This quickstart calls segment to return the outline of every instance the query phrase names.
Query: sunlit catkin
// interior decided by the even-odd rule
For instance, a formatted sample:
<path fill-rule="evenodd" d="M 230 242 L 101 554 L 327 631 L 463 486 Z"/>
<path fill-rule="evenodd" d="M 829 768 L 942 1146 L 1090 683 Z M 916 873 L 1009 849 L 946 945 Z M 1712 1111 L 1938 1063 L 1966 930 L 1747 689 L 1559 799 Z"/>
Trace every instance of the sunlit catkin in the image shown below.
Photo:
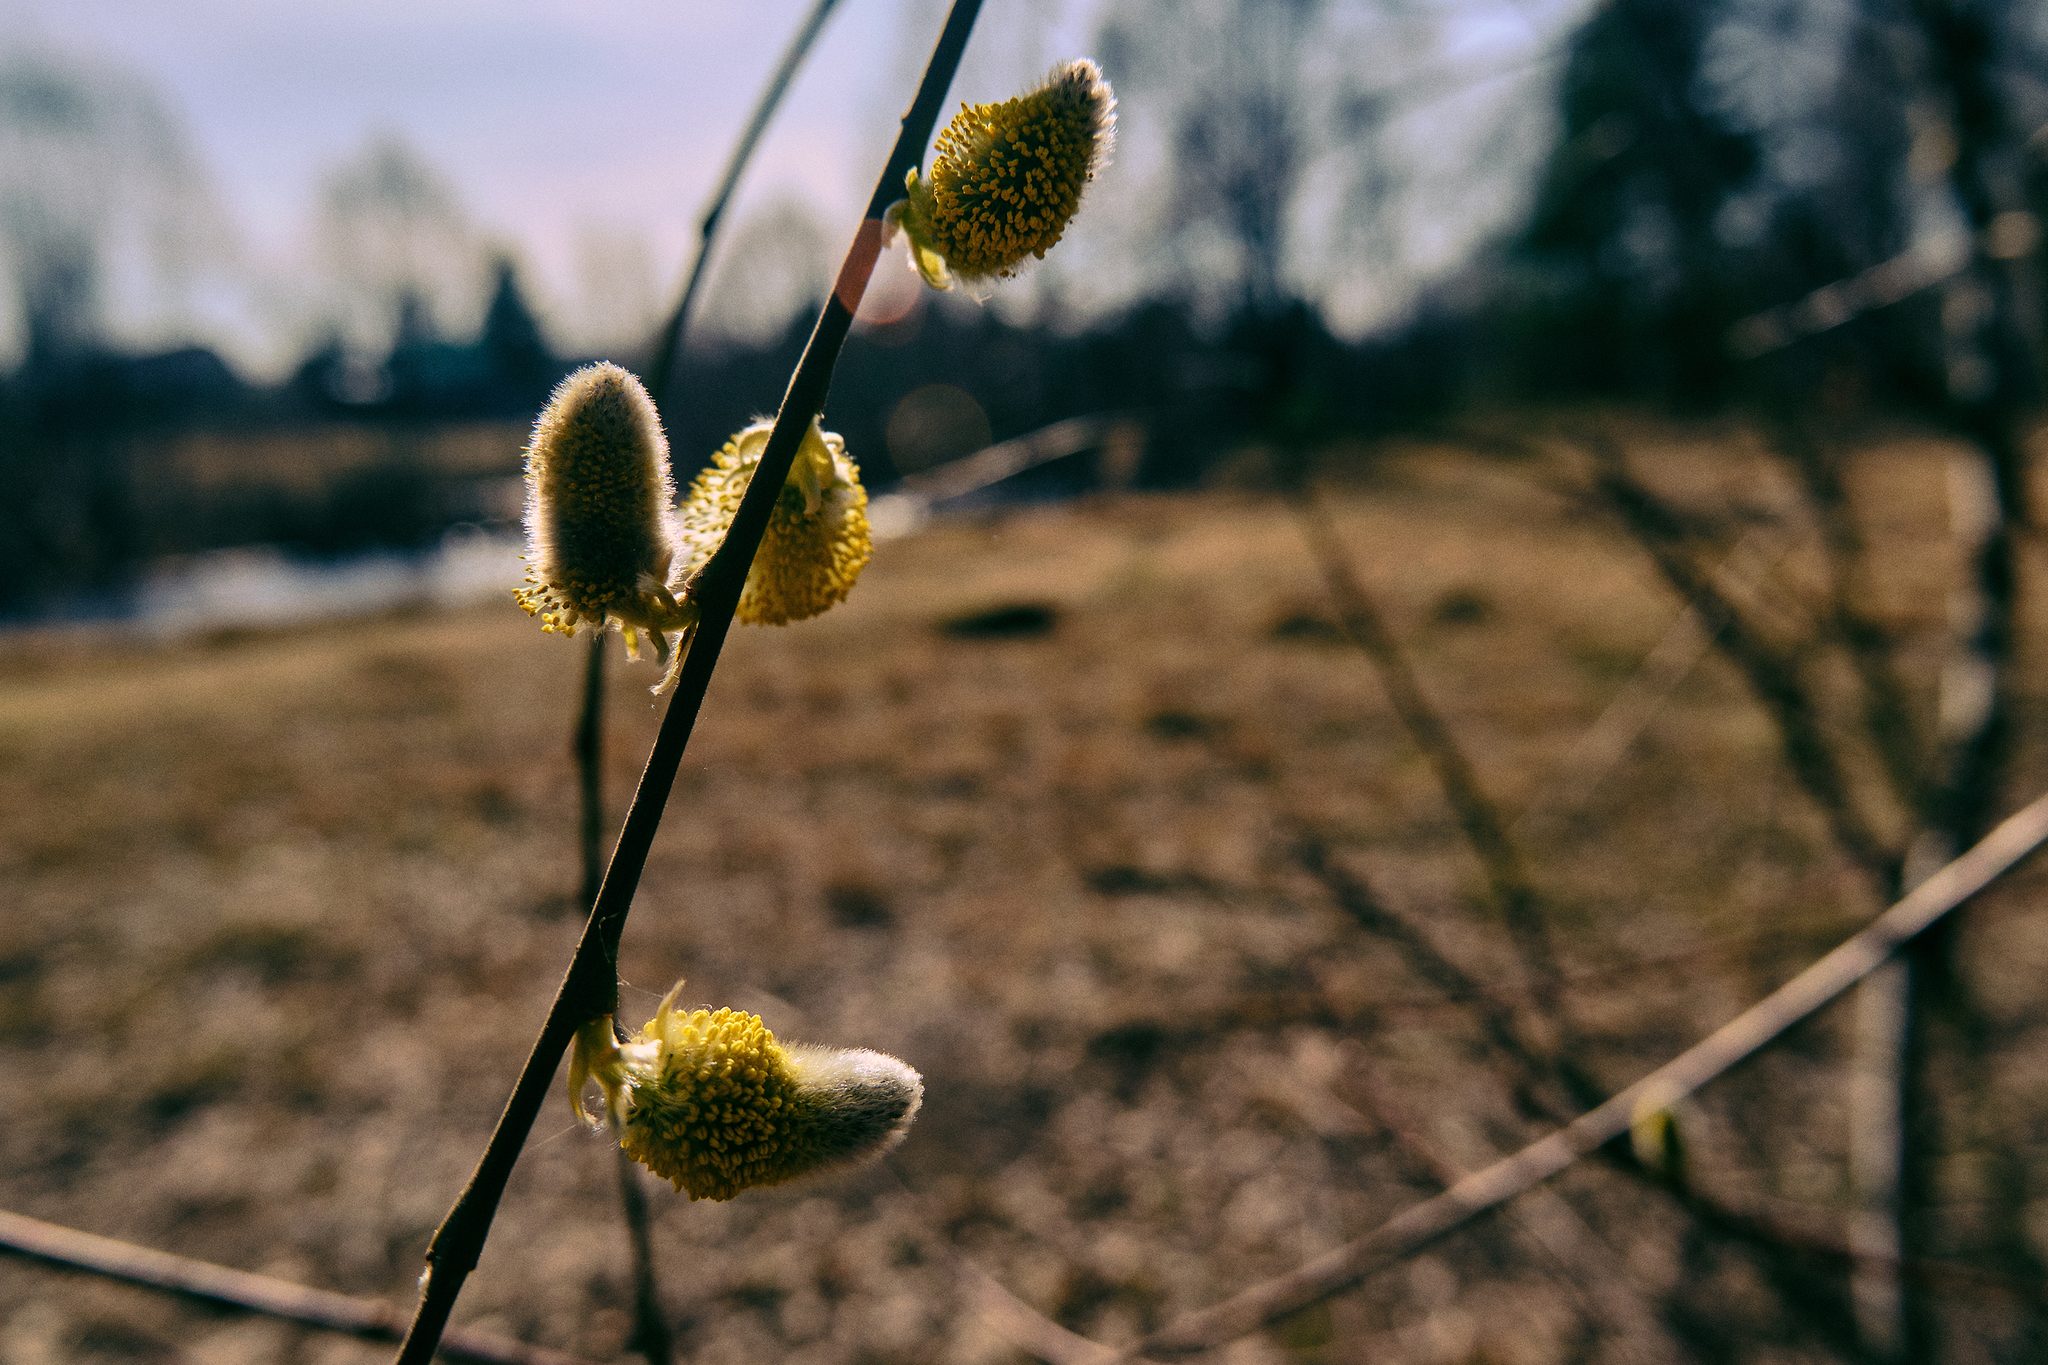
<path fill-rule="evenodd" d="M 845 599 L 873 552 L 866 514 L 867 496 L 839 435 L 823 432 L 813 420 L 805 434 L 754 559 L 735 614 L 743 623 L 780 625 L 814 616 Z M 694 577 L 723 540 L 765 450 L 774 423 L 764 420 L 734 435 L 693 482 L 679 513 L 686 552 L 685 578 Z"/>
<path fill-rule="evenodd" d="M 580 623 L 619 628 L 634 658 L 645 635 L 660 659 L 669 657 L 668 633 L 684 631 L 694 623 L 694 608 L 676 601 L 667 585 L 678 544 L 671 506 L 674 496 L 666 443 L 652 400 L 636 377 L 607 361 L 583 368 L 561 382 L 536 422 L 526 455 L 528 566 L 525 586 L 514 594 L 522 607 L 542 619 L 545 629 L 572 636 Z"/>
<path fill-rule="evenodd" d="M 585 1026 L 576 1039 L 569 1076 L 572 1101 L 583 1118 L 582 1089 L 593 1079 L 604 1089 L 610 1118 L 627 1153 L 694 1199 L 728 1200 L 745 1188 L 778 1184 L 879 1155 L 903 1139 L 922 1101 L 922 1083 L 916 1071 L 894 1058 L 865 1050 L 780 1044 L 757 1016 L 729 1009 L 682 1011 L 674 1008 L 680 982 L 633 1041 L 616 1044 L 608 1017 Z"/>
<path fill-rule="evenodd" d="M 928 179 L 912 171 L 906 179 L 907 199 L 890 209 L 889 221 L 907 232 L 918 269 L 935 288 L 950 288 L 955 276 L 971 285 L 1013 275 L 1027 257 L 1040 259 L 1059 240 L 1078 207 L 1083 189 L 1107 162 L 1113 142 L 1115 98 L 1096 63 L 1083 59 L 1057 66 L 1038 89 L 998 104 L 964 105 L 938 139 Z"/>

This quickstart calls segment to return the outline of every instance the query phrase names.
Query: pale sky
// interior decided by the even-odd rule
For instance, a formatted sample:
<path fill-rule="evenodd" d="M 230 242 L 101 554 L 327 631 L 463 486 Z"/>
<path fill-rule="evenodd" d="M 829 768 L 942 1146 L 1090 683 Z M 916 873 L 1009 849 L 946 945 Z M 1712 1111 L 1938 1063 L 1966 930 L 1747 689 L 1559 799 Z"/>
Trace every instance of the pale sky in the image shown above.
<path fill-rule="evenodd" d="M 810 0 L 359 0 L 332 6 L 261 0 L 0 0 L 0 41 L 128 71 L 157 88 L 184 129 L 225 215 L 239 258 L 287 297 L 307 252 L 320 179 L 379 133 L 397 133 L 449 180 L 480 237 L 512 248 L 559 345 L 590 346 L 604 320 L 590 315 L 593 291 L 651 292 L 648 315 L 664 309 L 694 242 L 696 220 L 746 114 Z M 728 226 L 794 198 L 815 214 L 836 260 L 943 17 L 940 0 L 842 0 L 747 176 Z M 952 98 L 1000 99 L 1061 58 L 1087 54 L 1104 0 L 990 0 Z M 1444 54 L 1483 68 L 1550 46 L 1582 0 L 1442 0 Z M 1526 76 L 1482 86 L 1425 117 L 1408 135 L 1421 155 L 1482 136 L 1505 120 L 1542 128 L 1544 87 Z M 1518 201 L 1519 184 L 1484 184 L 1413 204 L 1429 269 L 1441 268 Z M 1071 237 L 1073 261 L 1107 259 L 1109 239 L 1132 223 L 1136 176 L 1145 173 L 1145 138 L 1125 114 L 1124 145 L 1138 165 L 1114 167 L 1094 195 L 1118 208 L 1082 216 Z M 272 334 L 214 337 L 248 368 L 273 370 L 300 340 L 274 319 L 219 328 Z M 1389 303 L 1376 295 L 1351 306 L 1354 324 Z"/>

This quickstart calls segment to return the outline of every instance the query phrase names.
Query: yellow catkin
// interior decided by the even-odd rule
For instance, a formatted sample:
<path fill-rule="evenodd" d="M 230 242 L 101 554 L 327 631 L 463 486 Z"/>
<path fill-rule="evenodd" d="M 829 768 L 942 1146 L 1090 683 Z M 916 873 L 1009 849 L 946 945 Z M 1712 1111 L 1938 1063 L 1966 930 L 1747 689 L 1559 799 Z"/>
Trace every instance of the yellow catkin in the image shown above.
<path fill-rule="evenodd" d="M 822 432 L 813 420 L 778 499 L 742 592 L 735 618 L 745 623 L 780 625 L 814 616 L 846 598 L 872 554 L 865 492 L 840 435 Z M 734 435 L 693 482 L 678 515 L 688 556 L 683 576 L 694 577 L 723 540 L 765 450 L 773 424 L 764 420 Z"/>
<path fill-rule="evenodd" d="M 683 1011 L 673 1008 L 680 982 L 635 1039 L 622 1047 L 612 1043 L 609 1019 L 594 1022 L 579 1033 L 570 1071 L 571 1096 L 581 1113 L 580 1089 L 592 1078 L 602 1084 L 625 1151 L 691 1198 L 726 1200 L 748 1187 L 773 1185 L 880 1154 L 902 1139 L 922 1101 L 922 1082 L 916 1072 L 896 1059 L 866 1050 L 779 1044 L 757 1015 L 727 1009 Z"/>
<path fill-rule="evenodd" d="M 955 276 L 971 283 L 1012 276 L 1027 257 L 1040 259 L 1060 238 L 1077 209 L 1084 188 L 1107 162 L 1114 136 L 1114 95 L 1096 63 L 1083 59 L 1057 66 L 1038 89 L 998 104 L 964 105 L 938 139 L 928 179 L 909 174 L 906 200 L 891 211 L 890 222 L 909 234 L 917 267 L 934 287 L 949 288 Z"/>
<path fill-rule="evenodd" d="M 562 381 L 537 420 L 526 454 L 528 572 L 515 600 L 549 630 L 572 636 L 580 623 L 619 628 L 635 658 L 643 634 L 665 660 L 669 651 L 666 634 L 685 630 L 694 620 L 688 607 L 676 601 L 666 584 L 678 549 L 671 505 L 675 496 L 666 443 L 652 401 L 639 381 L 622 367 L 606 362 L 585 367 Z"/>

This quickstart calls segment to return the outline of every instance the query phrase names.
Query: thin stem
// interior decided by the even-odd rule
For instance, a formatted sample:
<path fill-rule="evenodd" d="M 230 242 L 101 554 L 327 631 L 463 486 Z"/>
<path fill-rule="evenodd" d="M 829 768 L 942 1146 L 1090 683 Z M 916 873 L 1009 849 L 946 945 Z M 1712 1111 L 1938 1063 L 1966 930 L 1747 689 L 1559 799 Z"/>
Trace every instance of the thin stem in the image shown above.
<path fill-rule="evenodd" d="M 644 381 L 659 410 L 664 410 L 691 308 L 707 270 L 713 242 L 735 188 L 778 105 L 838 0 L 817 0 L 802 26 L 792 39 L 732 153 L 711 201 L 700 222 L 698 248 L 683 292 L 661 333 Z"/>
<path fill-rule="evenodd" d="M 1531 1115 L 1554 1123 L 1563 1121 L 1559 1105 L 1539 1092 L 1550 1089 L 1547 1082 L 1565 1068 L 1563 1062 L 1529 1041 L 1514 1008 L 1448 957 L 1420 930 L 1380 904 L 1369 886 L 1331 859 L 1325 841 L 1305 830 L 1295 845 L 1296 862 L 1322 885 L 1333 900 L 1362 930 L 1390 944 L 1413 973 L 1450 999 L 1469 1002 L 1490 1045 L 1512 1064 L 1516 1074 L 1509 1080 L 1519 1105 Z M 1564 1084 L 1575 1095 L 1591 1089 L 1591 1080 L 1574 1072 Z"/>
<path fill-rule="evenodd" d="M 1622 451 L 1602 433 L 1582 438 L 1594 460 L 1595 488 L 1680 598 L 1698 611 L 1722 654 L 1742 672 L 1751 690 L 1773 720 L 1792 774 L 1823 813 L 1838 847 L 1886 890 L 1897 888 L 1900 854 L 1886 843 L 1865 818 L 1852 796 L 1852 784 L 1822 725 L 1817 704 L 1801 676 L 1794 656 L 1774 646 L 1680 548 L 1686 534 L 1678 518 L 1628 471 Z"/>
<path fill-rule="evenodd" d="M 659 411 L 665 407 L 691 306 L 704 276 L 724 211 L 771 117 L 838 0 L 819 0 L 788 46 L 731 155 L 711 203 L 701 221 L 698 244 L 685 289 L 660 336 L 646 381 Z M 605 631 L 592 631 L 582 708 L 574 745 L 581 779 L 582 905 L 593 906 L 604 878 L 601 767 Z M 622 1206 L 631 1237 L 635 1283 L 636 1341 L 652 1365 L 666 1365 L 671 1356 L 670 1337 L 660 1304 L 647 1227 L 646 1207 L 635 1164 L 620 1150 L 619 1175 Z"/>
<path fill-rule="evenodd" d="M 673 1357 L 672 1338 L 660 1301 L 655 1272 L 648 1215 L 636 1160 L 620 1145 L 615 1150 L 621 1199 L 633 1254 L 635 1329 L 629 1345 L 639 1351 L 651 1365 L 669 1365 Z"/>
<path fill-rule="evenodd" d="M 1921 824 L 1928 822 L 1934 801 L 1926 769 L 1925 750 L 1904 682 L 1894 665 L 1892 634 L 1864 608 L 1872 596 L 1867 569 L 1867 549 L 1835 458 L 1791 417 L 1778 420 L 1774 451 L 1795 470 L 1806 491 L 1808 505 L 1817 524 L 1828 570 L 1827 607 L 1834 629 L 1847 650 L 1861 686 L 1865 727 L 1897 798 Z"/>
<path fill-rule="evenodd" d="M 580 904 L 586 907 L 594 904 L 603 876 L 602 734 L 605 630 L 590 631 L 582 706 L 572 745 L 578 768 L 581 800 L 580 839 L 582 876 Z"/>
<path fill-rule="evenodd" d="M 692 587 L 701 622 L 681 665 L 676 687 L 582 936 L 550 1011 L 477 1169 L 429 1247 L 420 1308 L 398 1360 L 399 1365 L 426 1365 L 463 1283 L 477 1262 L 498 1202 L 568 1044 L 582 1023 L 614 1013 L 617 1007 L 616 948 L 660 819 L 732 620 L 748 571 L 804 434 L 823 407 L 832 372 L 881 247 L 884 213 L 900 194 L 905 175 L 919 165 L 980 7 L 980 0 L 956 0 L 868 208 L 786 393 L 765 450 L 726 537 Z"/>
<path fill-rule="evenodd" d="M 573 746 L 578 765 L 581 794 L 582 903 L 593 904 L 603 879 L 602 729 L 605 631 L 595 630 L 590 635 L 582 708 Z M 644 1198 L 635 1163 L 620 1146 L 616 1153 L 622 1210 L 628 1231 L 635 1291 L 634 1328 L 630 1344 L 640 1350 L 650 1365 L 670 1365 L 672 1354 L 670 1334 L 660 1302 Z"/>
<path fill-rule="evenodd" d="M 1624 1360 L 1643 1360 L 1643 1342 L 1662 1340 L 1669 1331 L 1646 1306 L 1647 1291 L 1634 1267 L 1601 1238 L 1567 1202 L 1552 1190 L 1532 1190 L 1511 1219 L 1557 1285 L 1579 1303 L 1581 1314 Z M 1469 1174 L 1466 1162 L 1500 1157 L 1489 1141 L 1474 1131 L 1463 1134 L 1463 1153 L 1448 1153 L 1424 1135 L 1368 1059 L 1360 1057 L 1349 1073 L 1372 1119 L 1412 1161 L 1420 1164 L 1431 1180 L 1448 1189 Z"/>

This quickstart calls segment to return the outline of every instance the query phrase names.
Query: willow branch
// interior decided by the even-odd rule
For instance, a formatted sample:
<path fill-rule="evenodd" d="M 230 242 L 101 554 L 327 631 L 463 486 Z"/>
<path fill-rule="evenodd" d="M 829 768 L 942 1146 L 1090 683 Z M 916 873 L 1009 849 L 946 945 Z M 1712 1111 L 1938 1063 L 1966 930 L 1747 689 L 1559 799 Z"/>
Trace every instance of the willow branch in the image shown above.
<path fill-rule="evenodd" d="M 838 0 L 818 0 L 784 53 L 731 154 L 709 206 L 701 220 L 697 247 L 684 290 L 659 337 L 645 382 L 659 412 L 665 409 L 693 300 L 704 277 L 724 211 L 768 123 Z M 593 905 L 603 878 L 601 756 L 603 649 L 605 631 L 592 631 L 582 711 L 575 746 L 581 780 L 582 806 L 581 840 L 583 873 L 581 905 Z M 621 1154 L 619 1172 L 622 1207 L 630 1233 L 635 1283 L 635 1339 L 651 1365 L 669 1365 L 671 1337 L 661 1311 L 646 1222 L 645 1202 L 633 1163 Z"/>
<path fill-rule="evenodd" d="M 580 798 L 579 840 L 581 857 L 581 906 L 593 905 L 604 875 L 603 842 L 602 762 L 604 650 L 605 630 L 590 631 L 581 709 L 571 748 L 577 763 Z"/>
<path fill-rule="evenodd" d="M 805 431 L 823 408 L 832 372 L 882 244 L 883 214 L 900 194 L 906 174 L 919 165 L 979 10 L 980 0 L 956 0 L 868 208 L 784 398 L 766 448 L 725 538 L 692 587 L 701 622 L 681 663 L 676 687 L 579 943 L 538 1038 L 473 1176 L 429 1246 L 419 1311 L 398 1358 L 399 1365 L 426 1365 L 463 1283 L 476 1263 L 506 1184 L 569 1043 L 580 1025 L 617 1010 L 616 946 L 756 551 Z"/>

